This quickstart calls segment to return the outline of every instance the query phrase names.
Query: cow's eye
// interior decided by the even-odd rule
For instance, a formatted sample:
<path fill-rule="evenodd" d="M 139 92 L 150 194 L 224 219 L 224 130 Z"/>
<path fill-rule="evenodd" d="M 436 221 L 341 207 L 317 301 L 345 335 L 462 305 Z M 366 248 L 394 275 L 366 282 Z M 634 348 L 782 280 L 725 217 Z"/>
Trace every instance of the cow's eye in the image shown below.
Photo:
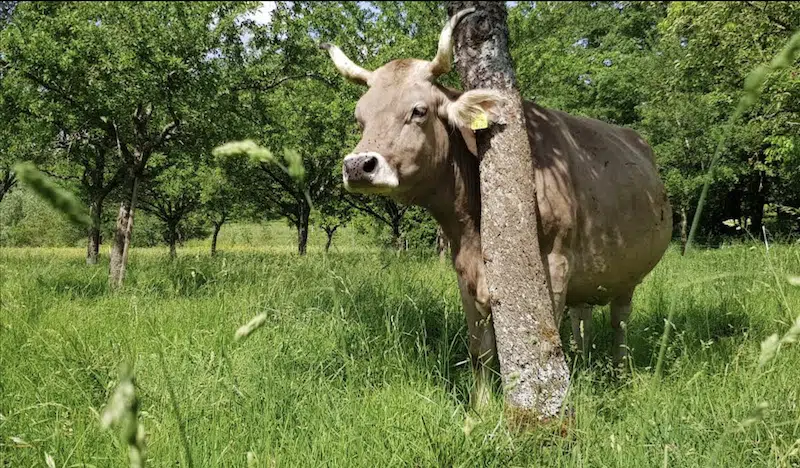
<path fill-rule="evenodd" d="M 427 113 L 427 108 L 423 106 L 415 106 L 412 111 L 412 117 L 416 118 L 420 118 L 424 117 Z"/>

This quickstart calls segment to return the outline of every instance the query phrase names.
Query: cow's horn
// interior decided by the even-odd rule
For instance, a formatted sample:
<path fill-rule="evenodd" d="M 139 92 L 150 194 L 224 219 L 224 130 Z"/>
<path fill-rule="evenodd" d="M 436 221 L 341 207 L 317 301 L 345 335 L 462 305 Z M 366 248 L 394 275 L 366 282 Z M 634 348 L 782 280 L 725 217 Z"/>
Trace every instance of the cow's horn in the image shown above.
<path fill-rule="evenodd" d="M 329 54 L 334 64 L 341 74 L 348 79 L 359 84 L 367 85 L 373 73 L 359 66 L 352 61 L 335 45 L 328 43 L 321 43 L 318 48 L 328 51 Z"/>
<path fill-rule="evenodd" d="M 434 78 L 450 71 L 451 67 L 453 48 L 453 31 L 462 18 L 474 12 L 476 8 L 472 7 L 461 10 L 453 15 L 441 32 L 436 56 L 432 61 L 430 65 L 430 72 Z"/>

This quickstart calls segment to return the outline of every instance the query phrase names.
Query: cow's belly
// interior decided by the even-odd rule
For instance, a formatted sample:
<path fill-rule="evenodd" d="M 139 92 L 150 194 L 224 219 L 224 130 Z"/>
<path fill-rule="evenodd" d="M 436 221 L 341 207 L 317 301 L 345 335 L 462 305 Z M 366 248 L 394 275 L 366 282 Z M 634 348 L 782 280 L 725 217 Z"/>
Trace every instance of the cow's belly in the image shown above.
<path fill-rule="evenodd" d="M 570 193 L 565 192 L 562 185 L 550 183 L 554 177 L 537 177 L 538 193 L 537 197 L 543 229 L 542 253 L 563 255 L 569 260 L 569 271 L 566 292 L 566 306 L 585 304 L 602 305 L 617 297 L 632 293 L 633 289 L 658 263 L 669 245 L 672 229 L 672 213 L 664 187 L 657 174 L 632 173 L 625 178 L 613 177 L 619 185 L 611 185 L 595 176 L 595 178 L 575 186 Z M 574 210 L 565 210 L 564 206 L 575 206 Z M 616 188 L 604 191 L 609 185 Z"/>
<path fill-rule="evenodd" d="M 626 246 L 620 246 L 613 242 L 594 241 L 590 252 L 586 250 L 586 243 L 582 243 L 583 249 L 576 249 L 572 254 L 571 274 L 567 286 L 566 306 L 575 306 L 586 303 L 596 305 L 604 305 L 614 298 L 631 294 L 636 286 L 659 262 L 670 242 L 671 228 L 662 228 L 654 226 L 653 232 L 645 237 L 637 238 L 627 238 Z"/>

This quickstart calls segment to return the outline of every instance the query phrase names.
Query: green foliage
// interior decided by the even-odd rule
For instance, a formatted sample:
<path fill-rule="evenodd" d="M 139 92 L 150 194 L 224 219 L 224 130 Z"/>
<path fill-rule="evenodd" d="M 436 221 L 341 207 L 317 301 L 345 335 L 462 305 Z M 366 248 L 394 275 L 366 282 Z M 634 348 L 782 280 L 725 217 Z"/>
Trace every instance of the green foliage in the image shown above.
<path fill-rule="evenodd" d="M 686 249 L 689 249 L 699 223 L 709 186 L 714 174 L 715 165 L 726 143 L 734 124 L 749 107 L 756 103 L 761 93 L 761 88 L 771 72 L 782 70 L 791 65 L 795 59 L 795 55 L 800 51 L 800 31 L 798 31 L 788 42 L 781 52 L 776 56 L 769 65 L 762 65 L 757 67 L 745 78 L 744 87 L 744 92 L 735 110 L 729 119 L 724 132 L 719 138 L 717 148 L 710 162 L 707 177 L 701 193 L 686 245 Z"/>
<path fill-rule="evenodd" d="M 718 142 L 739 99 L 748 73 L 777 54 L 788 68 L 775 72 L 763 84 L 763 97 L 731 128 L 731 137 L 716 162 L 714 182 L 708 193 L 707 214 L 700 231 L 707 240 L 725 234 L 740 235 L 724 227 L 722 220 L 750 216 L 759 231 L 765 206 L 799 206 L 793 166 L 766 154 L 775 138 L 794 139 L 800 109 L 796 104 L 800 95 L 800 71 L 785 46 L 800 25 L 800 8 L 789 2 L 519 2 L 509 13 L 512 51 L 523 96 L 571 113 L 593 117 L 638 129 L 651 143 L 679 223 L 682 210 L 691 219 Z M 770 226 L 789 233 L 799 225 L 785 217 Z M 748 85 L 757 86 L 755 74 Z"/>
<path fill-rule="evenodd" d="M 5 197 L 0 205 L 0 247 L 66 247 L 78 245 L 81 240 L 85 238 L 86 231 L 70 221 L 58 211 L 24 185 Z"/>
<path fill-rule="evenodd" d="M 403 220 L 402 227 L 404 240 L 407 242 L 410 249 L 415 249 L 431 251 L 435 246 L 437 230 L 438 225 L 431 215 L 425 210 L 419 207 L 413 207 L 408 210 Z"/>
<path fill-rule="evenodd" d="M 148 3 L 4 2 L 2 9 L 14 15 L 0 31 L 0 115 L 8 122 L 0 131 L 0 190 L 15 185 L 9 169 L 18 162 L 30 159 L 84 199 L 95 212 L 130 195 L 126 177 L 138 172 L 144 187 L 170 178 L 159 178 L 157 172 L 186 159 L 198 158 L 202 171 L 200 211 L 211 221 L 284 218 L 297 227 L 326 210 L 348 214 L 335 207 L 341 186 L 341 158 L 360 138 L 352 112 L 364 89 L 341 78 L 317 43 L 334 42 L 363 67 L 374 69 L 395 58 L 432 58 L 446 14 L 445 2 L 275 2 L 267 22 L 254 22 L 252 13 L 263 6 L 257 2 Z M 722 224 L 723 220 L 752 218 L 756 231 L 763 222 L 785 234 L 800 233 L 800 221 L 794 213 L 800 206 L 797 123 L 800 119 L 800 70 L 793 58 L 798 40 L 785 46 L 800 25 L 800 8 L 789 2 L 518 2 L 509 9 L 510 45 L 523 95 L 544 105 L 634 128 L 650 141 L 676 213 L 692 218 L 717 145 L 745 85 L 762 96 L 744 95 L 751 107 L 730 128 L 730 138 L 716 160 L 700 237 L 718 243 L 721 235 L 742 235 Z M 275 149 L 275 154 L 259 148 L 252 162 L 225 159 L 215 177 L 211 149 L 227 142 Z M 402 222 L 403 240 L 422 246 L 430 243 L 432 222 L 413 216 Z M 400 220 L 373 199 L 371 216 L 397 236 Z M 438 81 L 458 88 L 459 78 L 454 70 Z"/>

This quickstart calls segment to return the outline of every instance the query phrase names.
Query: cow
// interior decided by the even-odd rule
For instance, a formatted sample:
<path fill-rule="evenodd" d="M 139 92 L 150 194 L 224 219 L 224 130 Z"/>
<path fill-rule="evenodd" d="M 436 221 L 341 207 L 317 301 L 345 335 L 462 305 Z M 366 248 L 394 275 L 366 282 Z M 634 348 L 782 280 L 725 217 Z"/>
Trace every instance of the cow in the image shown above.
<path fill-rule="evenodd" d="M 661 259 L 672 238 L 672 210 L 651 149 L 647 142 L 634 130 L 551 109 L 523 100 L 528 138 L 533 157 L 539 219 L 537 234 L 552 296 L 555 323 L 558 327 L 568 307 L 575 344 L 585 354 L 591 345 L 592 307 L 610 304 L 613 339 L 613 363 L 624 366 L 627 356 L 625 323 L 631 314 L 631 301 L 636 287 Z M 480 234 L 481 194 L 475 134 L 470 126 L 473 119 L 483 113 L 493 122 L 501 121 L 501 94 L 489 89 L 475 89 L 463 92 L 438 85 L 436 78 L 451 69 L 454 27 L 471 10 L 463 10 L 452 17 L 442 30 L 434 60 L 396 59 L 371 72 L 354 63 L 337 46 L 325 42 L 318 47 L 327 51 L 335 67 L 348 80 L 368 87 L 355 107 L 355 117 L 361 129 L 361 140 L 342 162 L 343 183 L 348 192 L 385 195 L 401 203 L 422 206 L 432 214 L 451 243 L 451 254 L 469 330 L 469 350 L 480 392 L 497 359 Z"/>

